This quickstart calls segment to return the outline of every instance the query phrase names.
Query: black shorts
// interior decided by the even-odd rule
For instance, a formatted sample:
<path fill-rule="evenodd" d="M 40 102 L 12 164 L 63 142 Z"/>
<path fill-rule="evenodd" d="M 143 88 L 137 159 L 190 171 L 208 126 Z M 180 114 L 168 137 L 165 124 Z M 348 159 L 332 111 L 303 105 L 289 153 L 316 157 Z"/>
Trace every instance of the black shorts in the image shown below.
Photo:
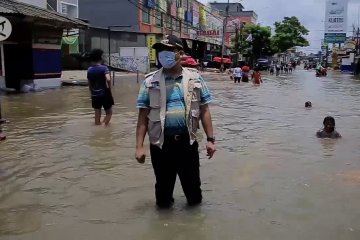
<path fill-rule="evenodd" d="M 105 94 L 102 96 L 92 96 L 92 107 L 97 110 L 104 108 L 105 111 L 110 110 L 114 104 L 114 100 L 112 94 L 110 90 L 107 90 Z"/>

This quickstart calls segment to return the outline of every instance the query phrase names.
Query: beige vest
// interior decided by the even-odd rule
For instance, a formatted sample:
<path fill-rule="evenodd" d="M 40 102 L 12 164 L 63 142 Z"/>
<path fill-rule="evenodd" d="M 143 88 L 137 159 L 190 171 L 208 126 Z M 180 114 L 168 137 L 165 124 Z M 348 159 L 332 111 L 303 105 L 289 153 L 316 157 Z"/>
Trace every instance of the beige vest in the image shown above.
<path fill-rule="evenodd" d="M 164 129 L 166 113 L 166 94 L 165 77 L 163 73 L 163 69 L 161 69 L 153 74 L 147 75 L 146 80 L 145 78 L 146 86 L 149 90 L 150 106 L 150 111 L 148 117 L 148 131 L 149 139 L 151 144 L 162 148 L 164 141 Z M 186 112 L 186 122 L 190 137 L 190 144 L 192 145 L 196 139 L 196 134 L 199 127 L 200 113 L 200 92 L 202 85 L 197 80 L 201 77 L 196 71 L 183 68 L 183 75 L 182 84 L 183 84 Z"/>

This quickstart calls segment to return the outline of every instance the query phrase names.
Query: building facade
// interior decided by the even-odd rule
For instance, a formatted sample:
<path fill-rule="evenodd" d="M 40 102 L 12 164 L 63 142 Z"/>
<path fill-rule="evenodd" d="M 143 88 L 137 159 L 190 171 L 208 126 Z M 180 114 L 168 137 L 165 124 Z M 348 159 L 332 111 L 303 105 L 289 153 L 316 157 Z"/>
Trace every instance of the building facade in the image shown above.
<path fill-rule="evenodd" d="M 78 20 L 67 17 L 50 10 L 46 10 L 46 2 L 40 1 L 31 1 L 31 3 L 36 3 L 40 6 L 35 6 L 17 1 L 9 0 L 5 1 L 0 1 L 0 16 L 8 19 L 12 26 L 12 31 L 8 38 L 0 42 L 1 63 L 0 74 L 0 88 L 8 88 L 20 90 L 24 87 L 31 88 L 50 88 L 62 86 L 60 78 L 62 70 L 61 57 L 61 40 L 63 35 L 64 29 L 81 28 L 86 28 L 86 23 Z"/>
<path fill-rule="evenodd" d="M 28 4 L 46 9 L 58 12 L 68 17 L 73 18 L 79 18 L 79 7 L 78 0 L 17 0 L 20 2 Z M 73 53 L 79 53 L 79 30 L 75 29 L 68 29 L 64 34 L 61 44 L 62 55 L 67 55 Z"/>
<path fill-rule="evenodd" d="M 79 7 L 78 0 L 47 0 L 47 6 L 46 4 L 47 9 L 59 12 L 60 13 L 71 18 L 79 18 Z M 65 32 L 62 41 L 62 55 L 66 55 L 74 53 L 79 53 L 79 30 L 77 29 L 70 29 Z"/>
<path fill-rule="evenodd" d="M 182 39 L 187 53 L 198 59 L 202 59 L 207 52 L 221 45 L 221 36 L 218 34 L 211 35 L 199 34 L 200 31 L 207 32 L 211 30 L 215 33 L 221 33 L 223 22 L 223 18 L 217 11 L 213 11 L 209 8 L 197 1 L 193 0 L 176 0 L 172 1 L 164 0 L 129 0 L 125 1 L 109 0 L 103 3 L 96 0 L 79 0 L 79 17 L 89 22 L 91 28 L 84 37 L 85 51 L 89 51 L 94 48 L 100 48 L 107 52 L 109 48 L 108 32 L 110 32 L 110 49 L 111 53 L 117 53 L 120 46 L 139 47 L 147 47 L 151 48 L 152 44 L 161 39 L 166 35 L 171 34 L 175 35 Z M 156 53 L 150 50 L 150 62 L 154 64 L 156 60 Z M 127 26 L 125 27 L 119 27 L 118 25 Z"/>
<path fill-rule="evenodd" d="M 210 5 L 212 9 L 217 10 L 225 17 L 227 15 L 228 17 L 227 28 L 225 35 L 225 44 L 229 47 L 232 45 L 231 40 L 234 37 L 235 33 L 235 28 L 237 27 L 239 28 L 245 25 L 250 23 L 255 24 L 257 23 L 258 16 L 257 15 L 254 11 L 245 11 L 243 5 L 240 3 L 225 3 L 211 2 Z"/>

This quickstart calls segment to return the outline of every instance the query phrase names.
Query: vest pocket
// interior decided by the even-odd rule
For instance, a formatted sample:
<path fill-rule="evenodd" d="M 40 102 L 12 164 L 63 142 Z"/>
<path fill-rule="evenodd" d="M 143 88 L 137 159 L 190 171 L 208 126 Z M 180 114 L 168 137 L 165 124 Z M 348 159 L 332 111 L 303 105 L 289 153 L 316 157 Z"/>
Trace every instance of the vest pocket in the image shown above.
<path fill-rule="evenodd" d="M 160 89 L 158 88 L 149 88 L 150 107 L 155 108 L 159 108 L 160 106 Z"/>
<path fill-rule="evenodd" d="M 191 121 L 192 129 L 191 129 L 193 134 L 197 134 L 196 133 L 199 128 L 200 111 L 201 110 L 191 110 Z"/>
<path fill-rule="evenodd" d="M 157 143 L 160 139 L 160 138 L 162 131 L 160 117 L 160 108 L 155 108 L 157 109 L 151 109 L 149 114 L 148 117 L 149 121 L 148 122 L 148 132 L 150 143 Z"/>

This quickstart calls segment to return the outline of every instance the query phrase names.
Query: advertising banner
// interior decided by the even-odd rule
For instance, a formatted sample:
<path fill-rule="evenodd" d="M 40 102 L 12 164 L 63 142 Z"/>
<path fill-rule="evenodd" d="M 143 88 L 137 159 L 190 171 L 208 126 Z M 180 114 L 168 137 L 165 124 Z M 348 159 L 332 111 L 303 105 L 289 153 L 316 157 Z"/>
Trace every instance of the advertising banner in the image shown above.
<path fill-rule="evenodd" d="M 348 4 L 348 0 L 328 0 L 326 3 L 325 24 L 325 33 L 346 33 L 347 31 L 347 24 Z"/>
<path fill-rule="evenodd" d="M 205 8 L 204 6 L 201 6 L 199 10 L 199 16 L 200 26 L 201 26 L 205 27 L 207 23 L 206 13 Z"/>
<path fill-rule="evenodd" d="M 153 43 L 154 44 L 156 43 L 156 39 L 155 35 L 148 35 L 147 38 L 147 46 L 149 49 L 149 57 L 150 63 L 155 63 L 156 61 L 156 52 L 153 48 L 152 50 Z"/>

